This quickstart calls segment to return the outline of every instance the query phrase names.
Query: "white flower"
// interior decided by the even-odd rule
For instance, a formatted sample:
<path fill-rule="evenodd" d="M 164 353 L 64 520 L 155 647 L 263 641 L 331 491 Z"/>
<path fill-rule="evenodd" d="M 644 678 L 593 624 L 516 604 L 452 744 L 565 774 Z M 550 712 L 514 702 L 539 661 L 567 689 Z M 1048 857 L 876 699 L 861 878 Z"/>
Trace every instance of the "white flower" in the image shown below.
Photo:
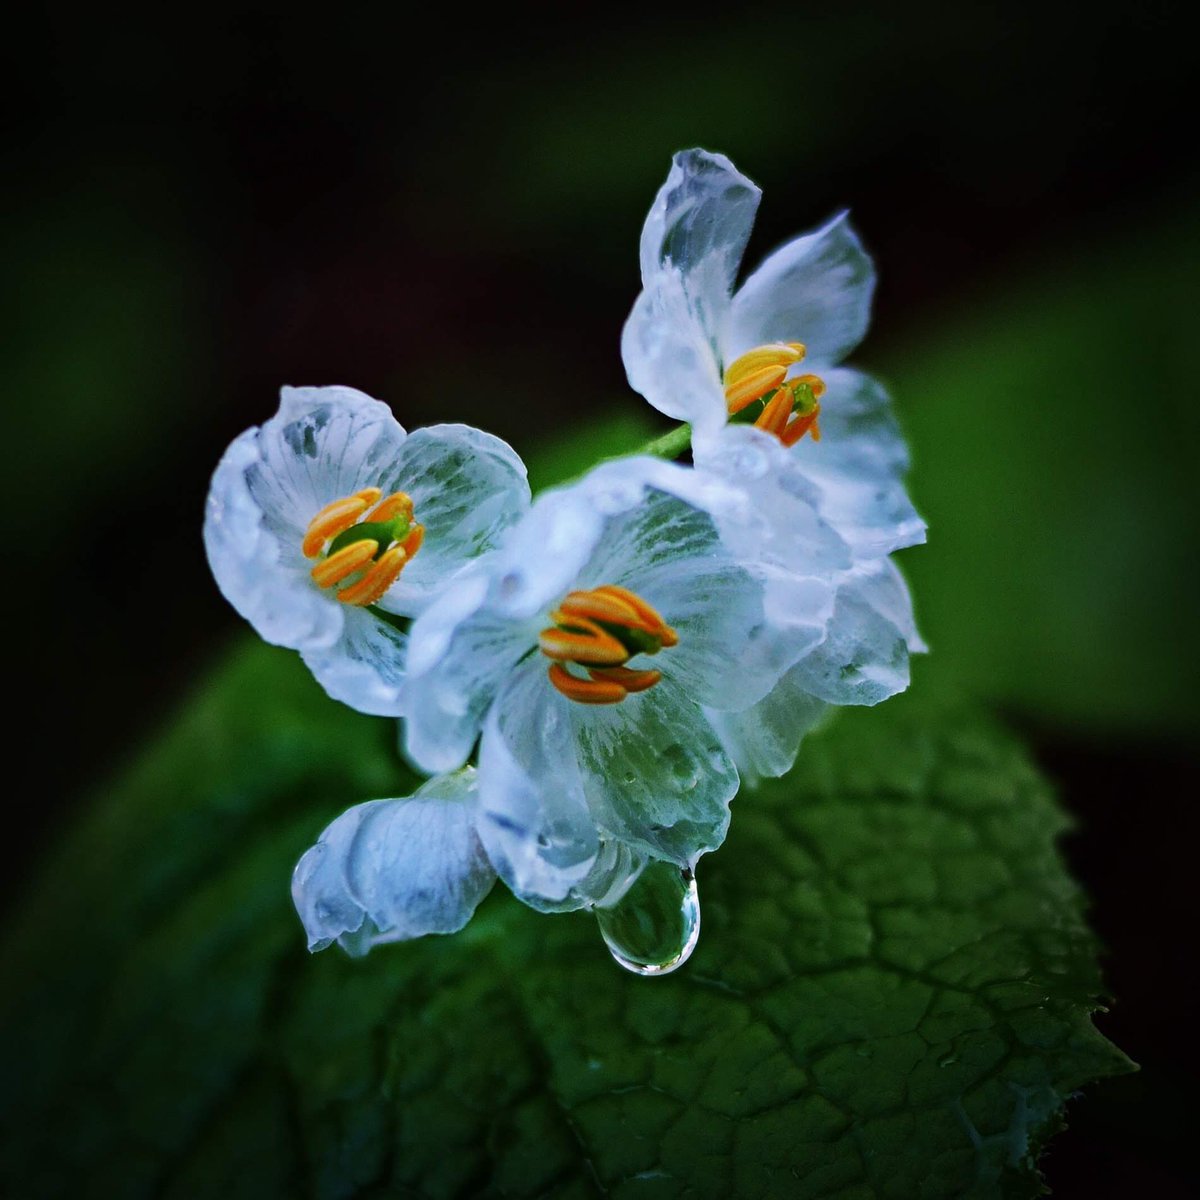
<path fill-rule="evenodd" d="M 759 189 L 723 156 L 693 149 L 679 154 L 644 223 L 640 251 L 643 288 L 623 332 L 622 352 L 631 385 L 665 414 L 693 424 L 696 463 L 701 466 L 731 456 L 729 417 L 756 417 L 757 428 L 791 448 L 794 465 L 812 485 L 816 508 L 859 557 L 873 558 L 924 539 L 924 527 L 902 486 L 908 457 L 883 387 L 862 373 L 835 366 L 857 346 L 867 329 L 875 278 L 873 266 L 843 212 L 819 230 L 789 241 L 774 252 L 735 290 L 738 271 L 760 197 Z"/>
<path fill-rule="evenodd" d="M 325 829 L 317 843 L 302 856 L 294 871 L 291 894 L 308 936 L 309 950 L 319 951 L 335 940 L 351 954 L 363 954 L 376 944 L 410 939 L 432 933 L 453 933 L 464 927 L 497 878 L 476 833 L 477 793 L 475 770 L 465 769 L 429 780 L 410 797 L 372 801 L 350 808 Z"/>
<path fill-rule="evenodd" d="M 402 711 L 406 625 L 457 572 L 495 543 L 500 533 L 528 510 L 529 491 L 522 462 L 507 443 L 463 425 L 440 425 L 406 434 L 387 406 L 349 387 L 283 388 L 279 412 L 262 426 L 249 429 L 232 443 L 215 472 L 207 502 L 203 535 L 209 562 L 222 593 L 266 641 L 297 650 L 331 697 L 372 715 L 397 716 Z"/>
<path fill-rule="evenodd" d="M 759 535 L 771 525 L 740 489 L 715 475 L 638 457 L 604 465 L 570 487 L 542 495 L 494 554 L 478 562 L 413 625 L 409 667 L 413 700 L 405 720 L 406 751 L 426 771 L 454 770 L 479 746 L 480 836 L 496 869 L 518 896 L 543 909 L 612 900 L 650 857 L 689 866 L 722 842 L 739 777 L 704 711 L 742 710 L 762 699 L 796 658 L 804 619 L 794 613 L 792 639 L 781 638 L 767 612 L 771 587 L 735 550 L 744 535 L 751 562 L 759 558 Z M 834 593 L 815 576 L 809 582 L 809 647 L 821 639 Z M 814 524 L 817 558 L 824 531 Z M 845 553 L 833 538 L 828 553 Z"/>

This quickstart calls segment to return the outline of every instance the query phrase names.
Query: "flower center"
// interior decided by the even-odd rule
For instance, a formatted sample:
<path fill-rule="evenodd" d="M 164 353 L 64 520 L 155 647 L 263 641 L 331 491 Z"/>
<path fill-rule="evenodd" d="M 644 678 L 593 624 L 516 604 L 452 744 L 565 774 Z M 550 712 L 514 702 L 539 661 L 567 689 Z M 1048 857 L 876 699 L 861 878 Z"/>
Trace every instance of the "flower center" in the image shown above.
<path fill-rule="evenodd" d="M 768 344 L 751 349 L 734 360 L 724 371 L 723 385 L 730 417 L 761 401 L 763 405 L 753 424 L 779 439 L 786 446 L 792 446 L 809 432 L 815 442 L 820 440 L 819 426 L 820 400 L 827 387 L 818 376 L 809 374 L 787 379 L 788 370 L 805 358 L 806 347 L 798 342 Z"/>
<path fill-rule="evenodd" d="M 396 581 L 408 561 L 418 552 L 424 538 L 424 527 L 414 522 L 412 499 L 401 491 L 382 498 L 382 489 L 372 486 L 326 505 L 311 519 L 301 544 L 305 557 L 319 559 L 310 574 L 320 588 L 333 589 L 339 602 L 364 607 L 376 603 Z"/>
<path fill-rule="evenodd" d="M 625 665 L 636 654 L 655 654 L 678 643 L 677 633 L 665 623 L 657 611 L 631 591 L 614 585 L 605 585 L 593 590 L 571 592 L 549 616 L 554 624 L 539 635 L 540 650 L 553 661 L 547 675 L 555 688 L 570 699 L 583 704 L 611 704 L 623 701 L 628 694 L 647 690 L 661 680 L 660 671 L 631 669 Z"/>

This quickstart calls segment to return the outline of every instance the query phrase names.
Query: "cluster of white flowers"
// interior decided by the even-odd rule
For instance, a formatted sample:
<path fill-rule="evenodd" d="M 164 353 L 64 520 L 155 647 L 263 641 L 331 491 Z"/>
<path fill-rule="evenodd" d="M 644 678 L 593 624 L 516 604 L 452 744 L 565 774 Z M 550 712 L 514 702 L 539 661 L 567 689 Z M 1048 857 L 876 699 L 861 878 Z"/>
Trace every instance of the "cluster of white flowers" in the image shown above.
<path fill-rule="evenodd" d="M 907 456 L 883 389 L 869 377 L 837 365 L 865 335 L 874 280 L 872 265 L 844 216 L 779 248 L 734 290 L 760 193 L 725 157 L 695 150 L 679 154 L 645 221 L 640 250 L 643 289 L 624 329 L 622 351 L 630 383 L 658 410 L 690 426 L 692 466 L 644 454 L 603 464 L 577 482 L 531 498 L 522 461 L 505 442 L 466 425 L 441 425 L 406 434 L 385 405 L 347 387 L 284 388 L 279 414 L 234 441 L 214 475 L 204 526 L 209 561 L 223 594 L 267 641 L 297 650 L 329 695 L 365 713 L 400 718 L 405 755 L 432 778 L 412 796 L 355 805 L 332 823 L 296 867 L 292 893 L 314 951 L 335 942 L 358 954 L 378 943 L 462 929 L 498 875 L 523 902 L 545 911 L 613 907 L 651 864 L 676 864 L 688 879 L 698 857 L 722 844 L 740 780 L 785 773 L 805 734 L 832 705 L 873 704 L 907 687 L 909 653 L 920 648 L 906 585 L 888 555 L 925 535 L 903 487 Z"/>

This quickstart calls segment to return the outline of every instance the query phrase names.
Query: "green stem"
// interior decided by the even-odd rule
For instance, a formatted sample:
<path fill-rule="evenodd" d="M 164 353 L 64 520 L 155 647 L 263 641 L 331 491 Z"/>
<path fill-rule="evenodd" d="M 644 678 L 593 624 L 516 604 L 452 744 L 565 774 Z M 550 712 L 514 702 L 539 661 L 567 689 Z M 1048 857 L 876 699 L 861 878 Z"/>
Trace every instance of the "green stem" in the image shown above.
<path fill-rule="evenodd" d="M 652 440 L 633 452 L 634 454 L 661 457 L 670 461 L 676 459 L 686 451 L 690 443 L 691 435 L 691 426 L 685 423 Z"/>

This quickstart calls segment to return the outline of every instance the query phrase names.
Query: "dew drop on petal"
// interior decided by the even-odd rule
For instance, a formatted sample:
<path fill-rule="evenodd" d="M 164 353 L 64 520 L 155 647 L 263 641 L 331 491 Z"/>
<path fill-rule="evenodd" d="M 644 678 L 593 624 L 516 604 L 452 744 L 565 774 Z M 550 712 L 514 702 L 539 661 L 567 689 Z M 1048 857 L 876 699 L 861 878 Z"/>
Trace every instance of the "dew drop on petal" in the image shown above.
<path fill-rule="evenodd" d="M 697 884 L 693 872 L 666 862 L 651 862 L 633 885 L 614 906 L 594 908 L 602 936 L 614 960 L 625 969 L 640 975 L 660 975 L 669 973 L 685 963 L 697 944 L 700 928 L 700 908 Z"/>

